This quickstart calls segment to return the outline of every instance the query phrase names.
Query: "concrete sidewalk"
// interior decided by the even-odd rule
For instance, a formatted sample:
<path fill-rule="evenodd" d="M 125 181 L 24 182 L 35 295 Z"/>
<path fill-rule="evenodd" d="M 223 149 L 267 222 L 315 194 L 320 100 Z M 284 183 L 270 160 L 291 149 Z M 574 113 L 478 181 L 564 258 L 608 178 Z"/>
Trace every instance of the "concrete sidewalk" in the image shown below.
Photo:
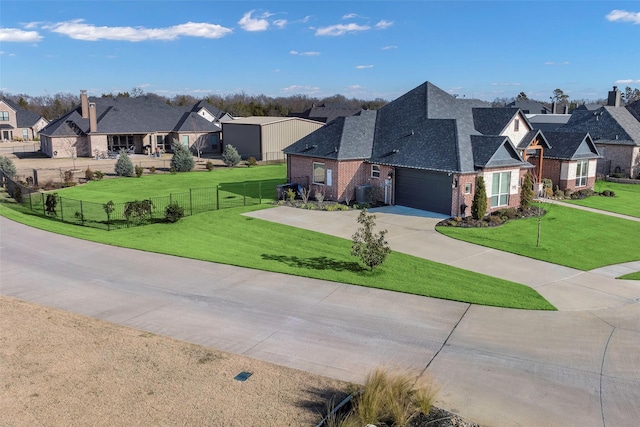
<path fill-rule="evenodd" d="M 377 217 L 377 228 L 388 230 L 387 239 L 392 250 L 472 271 L 527 285 L 535 289 L 559 310 L 591 310 L 619 306 L 640 300 L 640 282 L 630 280 L 618 280 L 610 274 L 602 274 L 598 271 L 585 272 L 449 238 L 435 231 L 435 225 L 445 216 L 399 206 L 390 206 L 371 210 Z M 328 212 L 282 207 L 251 212 L 246 214 L 253 217 L 350 239 L 357 227 L 356 221 L 359 211 L 344 211 Z"/>

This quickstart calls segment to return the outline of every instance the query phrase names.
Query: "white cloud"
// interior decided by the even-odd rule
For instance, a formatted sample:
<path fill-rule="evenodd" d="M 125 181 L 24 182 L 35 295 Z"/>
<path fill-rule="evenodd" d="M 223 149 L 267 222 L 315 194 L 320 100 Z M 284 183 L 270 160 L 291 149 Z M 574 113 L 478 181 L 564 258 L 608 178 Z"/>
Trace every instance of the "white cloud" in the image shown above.
<path fill-rule="evenodd" d="M 352 19 L 359 17 L 360 16 L 355 13 L 349 13 L 342 16 L 342 18 L 343 20 Z"/>
<path fill-rule="evenodd" d="M 33 29 L 37 28 L 44 23 L 37 21 L 33 21 L 35 22 L 31 22 L 23 24 L 21 25 L 26 29 Z"/>
<path fill-rule="evenodd" d="M 252 32 L 259 31 L 263 31 L 267 30 L 270 24 L 267 19 L 272 14 L 266 12 L 256 18 L 251 17 L 256 10 L 251 10 L 243 15 L 243 16 L 238 23 L 243 30 Z"/>
<path fill-rule="evenodd" d="M 640 79 L 635 80 L 633 79 L 623 79 L 613 82 L 616 84 L 640 84 Z"/>
<path fill-rule="evenodd" d="M 514 82 L 496 82 L 498 83 L 493 83 L 490 85 L 495 86 L 520 86 L 521 84 L 522 83 Z"/>
<path fill-rule="evenodd" d="M 548 65 L 569 65 L 570 63 L 569 61 L 557 62 L 552 61 L 548 61 L 543 64 Z"/>
<path fill-rule="evenodd" d="M 359 65 L 354 68 L 359 69 L 365 69 L 372 68 L 375 66 L 373 65 Z"/>
<path fill-rule="evenodd" d="M 372 28 L 367 25 L 360 25 L 353 23 L 348 24 L 339 24 L 326 27 L 318 28 L 315 34 L 317 36 L 338 36 L 343 35 L 347 33 L 352 33 L 370 30 Z"/>
<path fill-rule="evenodd" d="M 319 92 L 321 88 L 314 86 L 306 86 L 292 85 L 281 90 L 286 93 L 311 94 L 315 94 Z"/>
<path fill-rule="evenodd" d="M 38 42 L 42 40 L 42 36 L 40 36 L 38 32 L 34 31 L 26 31 L 14 28 L 0 28 L 0 42 Z"/>
<path fill-rule="evenodd" d="M 397 46 L 393 45 L 388 45 L 390 46 L 385 46 L 380 49 L 385 50 L 397 49 Z"/>
<path fill-rule="evenodd" d="M 622 10 L 613 10 L 608 14 L 606 15 L 606 19 L 611 22 L 619 22 L 617 21 L 626 22 L 631 22 L 635 24 L 640 24 L 640 12 L 630 12 Z"/>
<path fill-rule="evenodd" d="M 288 22 L 286 19 L 281 19 L 273 21 L 273 25 L 281 29 L 285 28 Z"/>
<path fill-rule="evenodd" d="M 362 89 L 362 86 L 358 85 L 351 85 L 346 87 L 348 88 L 346 89 L 351 90 L 357 90 Z"/>
<path fill-rule="evenodd" d="M 300 52 L 293 50 L 289 52 L 291 55 L 310 56 L 316 56 L 320 55 L 320 52 L 311 51 L 305 52 Z"/>
<path fill-rule="evenodd" d="M 375 28 L 378 29 L 384 29 L 388 28 L 393 25 L 393 22 L 384 20 L 382 20 L 375 24 Z"/>
<path fill-rule="evenodd" d="M 76 20 L 61 22 L 42 27 L 54 32 L 68 36 L 74 39 L 88 41 L 111 40 L 117 40 L 135 42 L 150 40 L 174 40 L 182 36 L 198 37 L 215 39 L 223 37 L 231 33 L 232 30 L 216 24 L 188 22 L 184 24 L 163 28 L 125 27 L 112 27 L 102 26 L 100 27 L 85 23 L 81 18 Z"/>

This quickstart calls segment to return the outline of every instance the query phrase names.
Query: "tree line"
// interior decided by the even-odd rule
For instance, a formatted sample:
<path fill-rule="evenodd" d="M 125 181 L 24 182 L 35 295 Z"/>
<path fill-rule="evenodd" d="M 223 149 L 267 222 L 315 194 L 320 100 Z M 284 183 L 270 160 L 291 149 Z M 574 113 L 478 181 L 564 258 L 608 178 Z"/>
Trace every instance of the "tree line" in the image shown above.
<path fill-rule="evenodd" d="M 385 105 L 389 101 L 379 98 L 372 100 L 349 98 L 339 94 L 321 98 L 304 95 L 292 95 L 288 97 L 272 97 L 264 95 L 249 95 L 243 92 L 225 95 L 211 95 L 201 98 L 183 94 L 167 97 L 151 93 L 145 93 L 141 88 L 137 87 L 130 91 L 114 93 L 103 93 L 101 97 L 127 98 L 148 97 L 173 106 L 188 106 L 204 100 L 223 111 L 237 117 L 250 116 L 268 116 L 285 117 L 291 114 L 299 114 L 317 105 L 328 103 L 342 104 L 350 108 L 376 110 Z M 33 96 L 25 94 L 13 94 L 0 92 L 0 96 L 10 99 L 23 108 L 32 111 L 49 120 L 57 119 L 79 105 L 80 101 L 79 95 L 68 93 L 57 93 L 53 95 Z M 549 101 L 536 101 L 550 108 L 552 101 L 558 104 L 569 103 L 570 111 L 585 103 L 607 104 L 605 98 L 595 100 L 577 99 L 572 99 L 560 89 L 555 89 Z M 495 107 L 502 107 L 516 100 L 529 100 L 525 92 L 520 92 L 517 96 L 497 98 L 490 104 Z M 627 104 L 640 99 L 640 89 L 627 86 L 622 93 L 622 101 Z"/>

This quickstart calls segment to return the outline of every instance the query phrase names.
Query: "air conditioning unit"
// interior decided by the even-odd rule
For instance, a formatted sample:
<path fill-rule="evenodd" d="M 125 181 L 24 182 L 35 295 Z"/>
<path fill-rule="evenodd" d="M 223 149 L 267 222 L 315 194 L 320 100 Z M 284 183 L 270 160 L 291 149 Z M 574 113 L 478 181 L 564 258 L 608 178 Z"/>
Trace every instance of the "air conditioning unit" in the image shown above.
<path fill-rule="evenodd" d="M 356 202 L 359 203 L 367 203 L 370 201 L 370 197 L 371 187 L 370 185 L 361 185 L 356 187 Z"/>

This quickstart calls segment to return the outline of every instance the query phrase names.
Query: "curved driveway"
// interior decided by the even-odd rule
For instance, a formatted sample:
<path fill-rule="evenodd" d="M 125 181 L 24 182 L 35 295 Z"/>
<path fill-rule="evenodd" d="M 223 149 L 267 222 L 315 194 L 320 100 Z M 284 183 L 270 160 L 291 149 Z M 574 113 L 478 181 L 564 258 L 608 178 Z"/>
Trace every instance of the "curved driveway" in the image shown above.
<path fill-rule="evenodd" d="M 107 246 L 40 231 L 0 218 L 0 294 L 244 355 L 348 381 L 362 381 L 365 374 L 377 365 L 410 367 L 424 372 L 440 383 L 439 405 L 488 426 L 568 426 L 633 426 L 640 416 L 640 311 L 638 283 L 618 281 L 622 290 L 598 291 L 598 275 L 588 276 L 584 283 L 561 285 L 555 302 L 568 301 L 567 292 L 582 289 L 588 295 L 566 311 L 540 312 L 491 308 L 203 262 Z M 409 246 L 431 246 L 424 233 L 417 242 L 409 238 L 413 225 L 404 218 Z M 592 293 L 600 292 L 607 308 L 583 310 L 576 305 L 597 306 Z M 538 287 L 552 286 L 545 274 Z M 480 254 L 462 255 L 462 259 L 472 259 Z M 295 226 L 296 218 L 283 218 Z"/>

